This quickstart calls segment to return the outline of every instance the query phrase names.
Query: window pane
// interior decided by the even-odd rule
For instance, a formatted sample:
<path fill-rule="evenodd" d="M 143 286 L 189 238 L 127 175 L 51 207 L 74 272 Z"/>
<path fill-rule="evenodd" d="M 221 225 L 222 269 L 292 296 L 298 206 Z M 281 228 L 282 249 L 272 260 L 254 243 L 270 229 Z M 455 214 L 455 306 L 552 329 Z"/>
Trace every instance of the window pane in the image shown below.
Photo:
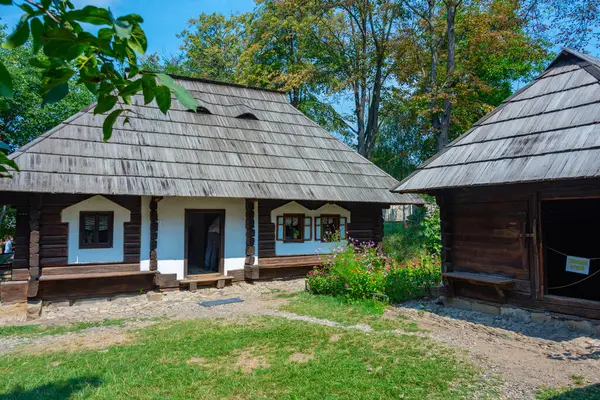
<path fill-rule="evenodd" d="M 99 215 L 98 218 L 99 221 L 98 226 L 98 243 L 101 244 L 108 244 L 110 240 L 109 239 L 109 216 L 107 215 Z"/>
<path fill-rule="evenodd" d="M 87 244 L 91 244 L 95 243 L 95 228 L 96 226 L 95 215 L 84 215 L 83 222 L 83 243 Z"/>
<path fill-rule="evenodd" d="M 287 241 L 302 240 L 302 233 L 300 229 L 299 217 L 295 216 L 295 217 L 285 217 L 285 223 L 284 227 L 285 231 L 285 240 Z"/>
<path fill-rule="evenodd" d="M 311 240 L 311 236 L 312 222 L 310 217 L 306 217 L 304 221 L 304 240 Z"/>

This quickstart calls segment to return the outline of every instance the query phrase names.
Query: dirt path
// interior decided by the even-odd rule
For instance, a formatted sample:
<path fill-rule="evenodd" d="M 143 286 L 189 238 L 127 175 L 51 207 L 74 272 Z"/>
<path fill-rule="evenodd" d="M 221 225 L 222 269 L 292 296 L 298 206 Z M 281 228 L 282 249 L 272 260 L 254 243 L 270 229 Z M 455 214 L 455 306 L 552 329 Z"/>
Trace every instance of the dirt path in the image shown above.
<path fill-rule="evenodd" d="M 469 357 L 477 364 L 484 368 L 485 373 L 499 375 L 502 381 L 501 394 L 503 399 L 535 399 L 536 392 L 541 388 L 573 386 L 575 382 L 581 384 L 600 384 L 600 339 L 587 337 L 579 333 L 561 329 L 553 330 L 543 325 L 530 322 L 519 323 L 504 317 L 443 307 L 430 302 L 414 302 L 395 308 L 391 313 L 403 316 L 418 323 L 419 327 L 428 331 L 427 336 L 452 348 L 466 350 Z"/>

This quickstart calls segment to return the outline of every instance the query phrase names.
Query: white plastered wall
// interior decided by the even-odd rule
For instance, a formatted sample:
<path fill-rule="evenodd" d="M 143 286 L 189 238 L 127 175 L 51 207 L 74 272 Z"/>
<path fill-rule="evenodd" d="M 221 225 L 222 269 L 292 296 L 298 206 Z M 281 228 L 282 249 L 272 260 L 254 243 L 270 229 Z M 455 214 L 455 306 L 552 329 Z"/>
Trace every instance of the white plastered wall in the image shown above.
<path fill-rule="evenodd" d="M 184 279 L 185 235 L 185 209 L 196 210 L 225 210 L 224 264 L 225 274 L 230 271 L 244 268 L 246 244 L 245 215 L 245 199 L 203 198 L 165 197 L 158 204 L 158 226 L 157 263 L 158 271 L 162 273 L 176 273 L 178 279 Z M 141 250 L 142 268 L 149 268 L 149 263 L 149 232 L 150 227 L 148 206 L 150 198 L 143 198 L 142 203 L 142 246 Z"/>
<path fill-rule="evenodd" d="M 62 210 L 61 215 L 61 221 L 68 224 L 68 264 L 88 263 L 123 262 L 124 258 L 124 223 L 130 221 L 130 211 L 100 195 L 97 195 L 70 206 Z M 113 233 L 113 244 L 112 248 L 93 249 L 79 249 L 79 235 L 80 213 L 85 211 L 114 212 Z"/>
<path fill-rule="evenodd" d="M 351 212 L 335 204 L 328 203 L 315 210 L 311 210 L 294 201 L 292 201 L 271 211 L 271 222 L 276 225 L 276 218 L 285 214 L 303 214 L 307 217 L 312 217 L 312 237 L 310 241 L 298 242 L 288 242 L 276 241 L 275 246 L 275 252 L 277 256 L 296 255 L 323 254 L 327 254 L 331 253 L 333 249 L 344 244 L 344 241 L 336 242 L 329 242 L 325 243 L 314 239 L 315 235 L 314 224 L 314 218 L 323 215 L 339 215 L 347 219 L 347 224 L 351 222 Z"/>

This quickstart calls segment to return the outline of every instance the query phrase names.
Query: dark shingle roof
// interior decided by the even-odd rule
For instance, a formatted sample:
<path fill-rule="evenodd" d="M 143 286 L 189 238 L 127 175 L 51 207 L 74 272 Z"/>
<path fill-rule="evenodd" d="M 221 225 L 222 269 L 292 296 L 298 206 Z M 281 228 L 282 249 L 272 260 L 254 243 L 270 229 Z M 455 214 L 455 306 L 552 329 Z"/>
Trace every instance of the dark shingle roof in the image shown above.
<path fill-rule="evenodd" d="M 420 167 L 393 191 L 399 192 L 424 192 L 446 188 L 579 178 L 591 178 L 600 176 L 600 59 L 565 49 L 538 78 L 518 91 L 479 121 L 468 131 Z"/>
<path fill-rule="evenodd" d="M 143 96 L 133 96 L 128 125 L 120 118 L 108 143 L 102 141 L 103 115 L 94 116 L 92 107 L 84 110 L 11 155 L 22 171 L 13 173 L 14 179 L 0 179 L 0 191 L 12 191 L 169 196 L 231 197 L 240 198 L 378 202 L 385 203 L 423 203 L 419 196 L 390 193 L 389 188 L 398 182 L 316 124 L 288 103 L 286 95 L 282 93 L 191 79 L 177 79 L 211 114 L 190 112 L 175 100 L 167 116 L 161 113 L 155 103 L 144 105 Z M 258 120 L 237 117 L 253 114 Z"/>

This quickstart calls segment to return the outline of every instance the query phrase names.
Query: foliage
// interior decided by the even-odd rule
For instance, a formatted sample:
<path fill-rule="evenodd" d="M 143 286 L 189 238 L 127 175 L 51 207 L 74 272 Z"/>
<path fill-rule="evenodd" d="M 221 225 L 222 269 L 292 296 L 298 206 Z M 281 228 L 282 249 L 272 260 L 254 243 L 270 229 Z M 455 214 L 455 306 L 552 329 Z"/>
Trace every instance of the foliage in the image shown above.
<path fill-rule="evenodd" d="M 408 218 L 406 222 L 386 222 L 384 226 L 384 238 L 383 242 L 384 252 L 388 255 L 398 260 L 407 260 L 411 258 L 418 258 L 429 254 L 433 254 L 439 257 L 441 250 L 441 238 L 439 208 L 433 205 L 431 208 L 424 207 L 416 209 Z"/>
<path fill-rule="evenodd" d="M 390 269 L 386 277 L 387 279 L 386 286 L 387 290 L 386 293 L 391 300 L 396 301 L 423 297 L 428 294 L 428 289 L 441 283 L 441 268 L 439 258 L 432 255 L 410 261 L 404 264 Z"/>
<path fill-rule="evenodd" d="M 424 295 L 429 287 L 441 283 L 441 268 L 437 256 L 425 256 L 419 259 L 404 263 L 378 255 L 373 243 L 360 243 L 350 240 L 346 244 L 334 249 L 332 255 L 324 258 L 324 267 L 314 269 L 308 273 L 307 284 L 311 293 L 344 297 L 348 299 L 357 300 L 371 299 L 375 296 L 386 294 L 391 301 L 400 301 Z"/>
<path fill-rule="evenodd" d="M 71 85 L 68 95 L 60 101 L 42 106 L 42 98 L 40 94 L 43 85 L 40 70 L 29 63 L 33 49 L 31 43 L 26 43 L 25 45 L 14 49 L 0 49 L 0 57 L 12 78 L 13 88 L 13 97 L 0 97 L 0 141 L 7 143 L 12 150 L 27 143 L 82 109 L 92 103 L 94 97 L 84 86 L 75 84 L 73 78 L 69 81 Z M 0 27 L 0 43 L 5 40 L 4 27 Z M 46 60 L 44 56 L 40 54 L 40 58 Z"/>
<path fill-rule="evenodd" d="M 14 236 L 16 227 L 16 209 L 5 205 L 0 207 L 0 240 L 5 239 L 9 236 Z"/>
<path fill-rule="evenodd" d="M 190 72 L 192 76 L 208 79 L 230 82 L 235 82 L 237 73 L 239 69 L 238 65 L 244 46 L 246 24 L 251 15 L 247 14 L 233 15 L 228 18 L 221 14 L 203 14 L 198 17 L 190 20 L 188 28 L 180 33 L 178 37 L 182 38 L 184 43 L 182 47 L 185 56 L 183 68 Z"/>
<path fill-rule="evenodd" d="M 8 36 L 1 47 L 10 50 L 22 47 L 30 40 L 32 52 L 29 64 L 41 70 L 41 85 L 38 92 L 42 99 L 42 106 L 56 103 L 68 96 L 73 82 L 86 87 L 98 100 L 94 114 L 109 113 L 103 124 L 104 141 L 110 139 L 114 124 L 120 116 L 126 124 L 129 110 L 118 103 L 131 104 L 131 96 L 143 91 L 146 104 L 156 98 L 161 110 L 166 113 L 170 106 L 171 97 L 163 94 L 172 92 L 186 108 L 196 110 L 198 104 L 189 93 L 165 74 L 140 71 L 137 64 L 137 55 L 143 55 L 147 48 L 147 40 L 141 25 L 143 20 L 138 14 L 131 14 L 116 18 L 109 9 L 92 6 L 76 9 L 71 0 L 24 0 L 23 4 L 11 0 L 2 0 L 0 5 L 17 6 L 24 12 L 13 32 Z M 13 79 L 4 62 L 0 61 L 0 97 L 13 98 L 15 90 Z M 8 171 L 6 166 L 17 170 L 16 164 L 0 152 L 0 173 Z M 92 34 L 83 28 L 89 24 L 98 28 L 97 34 Z"/>

